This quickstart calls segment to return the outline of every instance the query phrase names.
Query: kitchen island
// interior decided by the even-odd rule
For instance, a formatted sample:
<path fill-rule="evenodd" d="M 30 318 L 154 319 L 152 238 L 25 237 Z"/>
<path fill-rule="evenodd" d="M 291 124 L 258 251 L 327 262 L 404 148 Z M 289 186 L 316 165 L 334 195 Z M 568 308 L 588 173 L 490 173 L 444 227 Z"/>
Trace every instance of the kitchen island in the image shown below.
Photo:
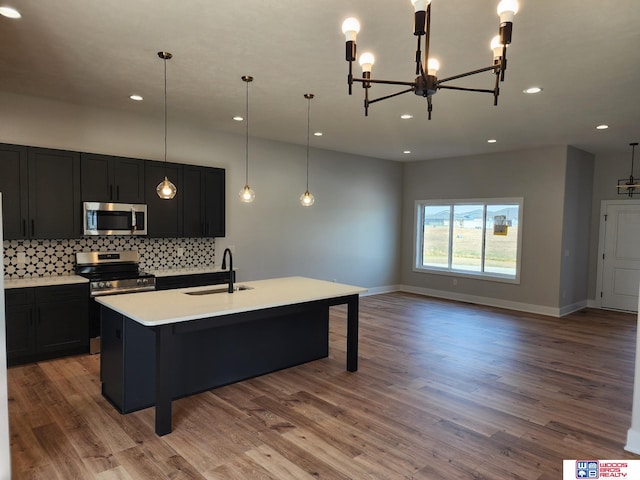
<path fill-rule="evenodd" d="M 329 306 L 347 304 L 347 371 L 357 371 L 359 294 L 366 292 L 365 288 L 299 277 L 288 277 L 241 283 L 233 293 L 227 293 L 227 285 L 221 285 L 98 297 L 97 301 L 101 304 L 102 329 L 101 377 L 103 394 L 122 414 L 156 405 L 156 434 L 163 435 L 171 432 L 171 400 L 328 356 Z"/>

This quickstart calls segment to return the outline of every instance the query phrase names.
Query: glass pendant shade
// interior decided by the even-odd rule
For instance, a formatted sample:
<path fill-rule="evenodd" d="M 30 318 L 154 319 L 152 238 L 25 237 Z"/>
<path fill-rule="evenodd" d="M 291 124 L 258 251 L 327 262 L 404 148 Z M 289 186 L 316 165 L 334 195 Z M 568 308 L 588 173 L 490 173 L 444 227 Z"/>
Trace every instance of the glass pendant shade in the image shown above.
<path fill-rule="evenodd" d="M 175 185 L 165 176 L 164 180 L 157 185 L 156 191 L 158 195 L 161 199 L 173 199 L 177 193 L 177 189 Z"/>
<path fill-rule="evenodd" d="M 305 193 L 300 196 L 300 202 L 302 206 L 307 207 L 311 206 L 314 204 L 315 200 L 314 196 L 307 190 Z"/>
<path fill-rule="evenodd" d="M 240 200 L 245 203 L 250 203 L 254 201 L 255 197 L 255 193 L 248 184 L 246 185 L 245 185 L 243 189 L 239 192 Z"/>

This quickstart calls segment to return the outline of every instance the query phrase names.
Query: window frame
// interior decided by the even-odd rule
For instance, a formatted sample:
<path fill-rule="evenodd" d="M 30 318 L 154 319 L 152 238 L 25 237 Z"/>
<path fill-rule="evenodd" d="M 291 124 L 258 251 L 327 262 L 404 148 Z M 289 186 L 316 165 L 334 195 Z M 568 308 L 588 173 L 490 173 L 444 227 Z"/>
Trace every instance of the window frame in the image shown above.
<path fill-rule="evenodd" d="M 419 273 L 471 278 L 507 283 L 520 284 L 522 249 L 524 197 L 505 197 L 503 198 L 440 199 L 416 200 L 414 210 L 414 238 L 413 271 Z M 481 251 L 481 264 L 483 269 L 485 264 L 486 231 L 487 205 L 495 205 L 510 204 L 518 205 L 518 233 L 516 259 L 516 270 L 515 275 L 510 275 L 491 272 L 476 272 L 451 268 L 450 266 L 444 267 L 426 266 L 422 264 L 422 257 L 424 250 L 424 212 L 426 206 L 441 206 L 450 208 L 450 216 L 452 216 L 456 206 L 465 206 L 474 205 L 483 208 L 482 246 Z M 453 222 L 449 221 L 449 240 L 448 265 L 451 265 Z"/>

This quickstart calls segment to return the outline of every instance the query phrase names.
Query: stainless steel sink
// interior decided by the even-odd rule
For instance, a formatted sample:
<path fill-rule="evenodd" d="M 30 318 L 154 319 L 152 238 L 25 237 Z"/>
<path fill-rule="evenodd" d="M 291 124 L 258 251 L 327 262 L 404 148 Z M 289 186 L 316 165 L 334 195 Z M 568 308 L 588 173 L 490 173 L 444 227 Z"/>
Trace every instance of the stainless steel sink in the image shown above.
<path fill-rule="evenodd" d="M 228 289 L 227 285 L 222 287 L 218 287 L 211 289 L 196 291 L 188 292 L 184 292 L 185 294 L 198 296 L 199 295 L 209 295 L 223 293 L 228 293 Z M 254 287 L 243 285 L 234 286 L 234 292 L 248 290 L 252 290 Z"/>

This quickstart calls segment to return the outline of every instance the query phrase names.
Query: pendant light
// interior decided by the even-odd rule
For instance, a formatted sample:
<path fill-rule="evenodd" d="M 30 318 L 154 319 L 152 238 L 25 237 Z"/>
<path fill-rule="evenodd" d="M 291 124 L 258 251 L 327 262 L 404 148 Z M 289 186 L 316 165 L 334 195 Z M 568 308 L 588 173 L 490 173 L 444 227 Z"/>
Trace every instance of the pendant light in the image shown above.
<path fill-rule="evenodd" d="M 245 119 L 246 125 L 245 148 L 245 184 L 242 190 L 239 192 L 240 200 L 245 203 L 250 203 L 254 201 L 255 197 L 255 193 L 251 188 L 248 181 L 249 161 L 249 88 L 249 83 L 253 81 L 253 77 L 247 75 L 240 77 L 246 84 L 246 106 Z"/>
<path fill-rule="evenodd" d="M 161 199 L 173 199 L 177 192 L 176 186 L 170 181 L 168 179 L 166 175 L 167 151 L 167 78 L 166 61 L 172 58 L 172 53 L 162 51 L 157 54 L 164 62 L 164 152 L 165 174 L 164 180 L 157 185 L 156 192 Z"/>
<path fill-rule="evenodd" d="M 310 106 L 311 100 L 315 95 L 308 93 L 303 96 L 308 100 L 307 117 L 307 137 L 306 160 L 306 189 L 304 193 L 300 196 L 300 201 L 301 205 L 305 207 L 309 207 L 313 205 L 315 201 L 314 197 L 309 191 L 309 161 L 310 139 Z"/>

